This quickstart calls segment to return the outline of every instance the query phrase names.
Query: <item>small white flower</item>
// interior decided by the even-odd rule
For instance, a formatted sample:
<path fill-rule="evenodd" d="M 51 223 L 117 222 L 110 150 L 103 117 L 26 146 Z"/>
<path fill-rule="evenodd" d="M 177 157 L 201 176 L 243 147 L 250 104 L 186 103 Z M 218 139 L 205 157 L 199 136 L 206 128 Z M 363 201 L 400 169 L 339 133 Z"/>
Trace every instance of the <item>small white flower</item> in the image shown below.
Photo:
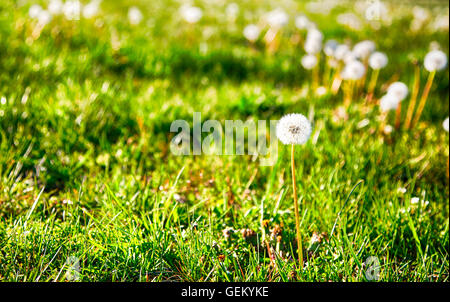
<path fill-rule="evenodd" d="M 369 64 L 372 69 L 377 70 L 383 68 L 387 65 L 388 61 L 388 59 L 386 55 L 384 53 L 380 52 L 375 52 L 370 56 L 369 60 Z"/>
<path fill-rule="evenodd" d="M 361 78 L 365 75 L 366 70 L 364 65 L 360 62 L 356 60 L 355 60 L 346 64 L 341 74 L 342 79 L 357 80 Z"/>
<path fill-rule="evenodd" d="M 433 50 L 426 55 L 424 61 L 424 66 L 427 70 L 431 72 L 433 71 L 437 71 L 441 70 L 445 68 L 447 64 L 447 55 L 443 52 L 439 50 Z"/>
<path fill-rule="evenodd" d="M 303 56 L 301 60 L 301 63 L 304 68 L 309 70 L 314 68 L 317 64 L 318 61 L 316 56 L 311 54 L 306 54 L 308 55 Z"/>
<path fill-rule="evenodd" d="M 181 14 L 183 18 L 186 22 L 191 23 L 191 24 L 196 23 L 202 18 L 203 14 L 202 10 L 198 7 L 187 5 L 183 5 L 180 9 Z"/>
<path fill-rule="evenodd" d="M 331 39 L 326 42 L 324 46 L 324 53 L 328 56 L 334 56 L 334 54 L 339 44 L 338 43 L 336 40 Z"/>
<path fill-rule="evenodd" d="M 141 12 L 138 7 L 132 6 L 134 7 L 130 7 L 128 11 L 128 17 L 130 24 L 135 25 L 139 24 L 142 21 L 143 17 L 142 13 Z"/>
<path fill-rule="evenodd" d="M 244 37 L 251 42 L 255 42 L 258 38 L 260 34 L 260 30 L 258 26 L 253 24 L 252 24 L 245 26 L 243 33 Z"/>
<path fill-rule="evenodd" d="M 49 12 L 53 15 L 57 15 L 62 13 L 63 7 L 63 2 L 60 0 L 51 0 L 49 3 L 47 8 Z"/>
<path fill-rule="evenodd" d="M 394 82 L 388 87 L 387 94 L 391 95 L 396 98 L 400 101 L 404 100 L 408 94 L 408 87 L 402 82 Z"/>
<path fill-rule="evenodd" d="M 400 100 L 396 97 L 390 94 L 387 94 L 383 96 L 380 101 L 380 107 L 381 111 L 386 112 L 392 110 L 396 110 L 400 102 Z"/>
<path fill-rule="evenodd" d="M 33 4 L 35 5 L 30 6 L 28 13 L 30 18 L 34 19 L 38 19 L 39 15 L 43 10 L 41 6 L 37 4 Z"/>
<path fill-rule="evenodd" d="M 356 56 L 361 59 L 367 59 L 370 55 L 375 49 L 375 44 L 374 42 L 369 40 L 365 40 L 358 43 L 354 46 L 353 51 Z"/>
<path fill-rule="evenodd" d="M 385 125 L 383 131 L 386 135 L 388 135 L 392 133 L 394 129 L 391 125 Z"/>
<path fill-rule="evenodd" d="M 266 15 L 266 20 L 270 27 L 280 28 L 284 26 L 288 23 L 289 18 L 285 11 L 279 8 L 276 9 L 271 11 Z"/>
<path fill-rule="evenodd" d="M 291 144 L 301 145 L 306 143 L 310 136 L 312 131 L 311 123 L 309 121 L 304 115 L 300 114 L 287 114 L 280 119 L 277 125 L 276 130 L 276 134 L 278 138 L 282 143 L 286 145 Z"/>
<path fill-rule="evenodd" d="M 448 117 L 444 120 L 443 125 L 443 127 L 446 132 L 449 132 L 449 117 Z"/>

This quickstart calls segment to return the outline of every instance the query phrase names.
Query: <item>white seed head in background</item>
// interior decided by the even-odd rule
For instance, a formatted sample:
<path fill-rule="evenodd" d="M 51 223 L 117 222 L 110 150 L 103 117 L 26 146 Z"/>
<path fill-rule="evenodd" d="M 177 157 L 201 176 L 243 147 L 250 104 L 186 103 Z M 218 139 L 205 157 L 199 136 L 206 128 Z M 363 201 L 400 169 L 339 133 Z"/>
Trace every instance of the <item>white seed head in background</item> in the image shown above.
<path fill-rule="evenodd" d="M 79 20 L 80 18 L 82 7 L 81 3 L 77 0 L 72 0 L 65 2 L 63 6 L 63 12 L 67 20 Z"/>
<path fill-rule="evenodd" d="M 60 0 L 51 0 L 49 3 L 47 8 L 49 12 L 53 15 L 58 15 L 62 13 L 63 7 L 63 2 Z"/>
<path fill-rule="evenodd" d="M 30 6 L 28 13 L 30 18 L 34 19 L 38 19 L 39 15 L 43 9 L 40 5 L 36 4 L 32 4 L 34 5 Z"/>
<path fill-rule="evenodd" d="M 388 87 L 387 94 L 391 95 L 396 98 L 400 101 L 404 100 L 408 94 L 408 89 L 407 85 L 402 82 L 394 82 Z"/>
<path fill-rule="evenodd" d="M 369 58 L 369 57 L 373 51 L 374 52 L 376 47 L 374 42 L 369 40 L 365 40 L 355 44 L 355 46 L 353 48 L 353 53 L 359 58 L 364 60 L 365 59 Z"/>
<path fill-rule="evenodd" d="M 386 112 L 392 110 L 396 110 L 400 102 L 400 100 L 393 95 L 389 94 L 385 94 L 380 100 L 380 107 L 381 111 Z"/>
<path fill-rule="evenodd" d="M 431 72 L 433 71 L 437 71 L 441 70 L 445 68 L 447 64 L 447 55 L 443 52 L 439 50 L 433 50 L 426 55 L 424 61 L 424 68 Z"/>
<path fill-rule="evenodd" d="M 42 26 L 44 26 L 48 24 L 52 19 L 52 15 L 46 10 L 41 10 L 39 14 L 37 20 L 38 18 L 38 23 Z"/>
<path fill-rule="evenodd" d="M 335 51 L 334 54 L 335 58 L 338 60 L 343 60 L 347 54 L 350 50 L 349 46 L 345 44 L 341 44 L 337 46 Z"/>
<path fill-rule="evenodd" d="M 300 114 L 287 114 L 281 118 L 277 124 L 276 129 L 276 134 L 278 138 L 282 143 L 286 145 L 293 144 L 298 145 L 302 145 L 306 143 L 310 136 L 312 131 L 312 127 L 310 122 L 304 115 Z"/>
<path fill-rule="evenodd" d="M 132 6 L 134 7 L 130 7 L 128 11 L 128 17 L 130 24 L 135 25 L 139 24 L 142 21 L 143 17 L 142 13 L 141 12 L 138 7 Z"/>
<path fill-rule="evenodd" d="M 446 132 L 449 132 L 449 117 L 448 117 L 444 120 L 443 125 L 443 127 Z"/>
<path fill-rule="evenodd" d="M 98 15 L 100 8 L 100 4 L 101 0 L 94 0 L 92 1 L 83 7 L 83 17 L 87 19 L 93 18 L 94 17 Z"/>
<path fill-rule="evenodd" d="M 180 8 L 180 12 L 182 17 L 186 22 L 191 23 L 191 24 L 196 23 L 202 18 L 203 14 L 202 10 L 198 7 L 188 5 L 184 5 Z"/>
<path fill-rule="evenodd" d="M 365 66 L 359 61 L 355 60 L 346 64 L 342 72 L 341 73 L 341 77 L 346 80 L 357 80 L 361 78 L 365 75 L 366 70 Z"/>
<path fill-rule="evenodd" d="M 316 56 L 311 54 L 306 54 L 308 55 L 303 56 L 301 60 L 301 63 L 304 68 L 309 70 L 314 68 L 317 64 L 318 61 Z"/>
<path fill-rule="evenodd" d="M 270 27 L 276 28 L 280 28 L 284 26 L 288 23 L 289 19 L 289 17 L 283 9 L 279 8 L 277 8 L 267 13 L 266 18 L 266 20 Z"/>
<path fill-rule="evenodd" d="M 258 26 L 253 24 L 252 24 L 245 26 L 243 33 L 244 37 L 251 42 L 255 42 L 258 38 L 260 34 L 260 30 Z"/>
<path fill-rule="evenodd" d="M 375 52 L 370 56 L 369 60 L 369 64 L 372 69 L 377 70 L 383 68 L 387 65 L 388 61 L 387 55 L 381 52 Z"/>
<path fill-rule="evenodd" d="M 328 56 L 334 56 L 334 54 L 336 50 L 339 45 L 337 41 L 332 39 L 331 39 L 327 41 L 326 42 L 324 46 L 324 53 Z"/>
<path fill-rule="evenodd" d="M 311 21 L 304 15 L 300 15 L 295 18 L 295 25 L 298 29 L 302 30 L 310 28 L 311 24 Z"/>

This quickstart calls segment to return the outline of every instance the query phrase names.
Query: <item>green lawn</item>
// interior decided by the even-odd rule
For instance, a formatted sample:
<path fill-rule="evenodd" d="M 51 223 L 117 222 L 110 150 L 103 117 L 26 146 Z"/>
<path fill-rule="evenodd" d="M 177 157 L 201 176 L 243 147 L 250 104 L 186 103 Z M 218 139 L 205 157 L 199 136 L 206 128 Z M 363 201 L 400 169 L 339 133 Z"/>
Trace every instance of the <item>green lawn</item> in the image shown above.
<path fill-rule="evenodd" d="M 294 27 L 295 16 L 304 12 L 323 33 L 325 38 L 353 44 L 370 38 L 389 59 L 389 64 L 381 70 L 373 99 L 380 99 L 390 82 L 401 81 L 413 88 L 415 59 L 421 67 L 420 97 L 429 73 L 421 66 L 431 44 L 449 55 L 449 30 L 432 27 L 438 16 L 448 14 L 448 1 L 433 1 L 427 8 L 431 16 L 416 30 L 411 29 L 414 3 L 382 1 L 391 9 L 390 20 L 371 25 L 351 2 L 341 2 L 327 14 L 311 13 L 302 1 L 241 1 L 235 20 L 226 15 L 227 1 L 194 1 L 204 11 L 199 23 L 189 24 L 180 17 L 180 1 L 102 1 L 97 17 L 68 20 L 59 14 L 42 28 L 29 15 L 29 5 L 37 3 L 46 9 L 47 1 L 0 0 L 0 281 L 67 281 L 71 258 L 78 261 L 76 281 L 369 281 L 367 257 L 377 257 L 380 264 L 380 281 L 449 281 L 449 192 L 448 179 L 449 137 L 441 125 L 449 113 L 449 68 L 437 72 L 420 123 L 411 130 L 383 131 L 385 123 L 394 126 L 395 112 L 390 112 L 383 122 L 377 102 L 366 103 L 366 87 L 355 91 L 346 115 L 337 109 L 343 104 L 343 90 L 318 96 L 311 91 L 314 76 L 300 65 L 306 33 Z M 296 233 L 290 169 L 289 146 L 279 145 L 278 161 L 272 166 L 262 166 L 253 156 L 175 156 L 169 150 L 171 122 L 180 118 L 192 123 L 193 112 L 201 112 L 203 120 L 276 120 L 288 113 L 299 112 L 313 119 L 313 135 L 306 145 L 296 148 L 295 158 L 305 264 L 303 269 L 296 268 Z M 288 13 L 290 22 L 277 33 L 279 44 L 273 51 L 264 41 L 265 30 L 253 45 L 242 34 L 244 27 L 278 6 Z M 355 30 L 337 22 L 337 15 L 353 11 L 361 19 L 361 28 Z M 126 12 L 133 4 L 142 11 L 143 19 L 139 25 L 130 25 Z M 323 53 L 319 73 L 321 84 L 326 74 Z M 402 104 L 402 118 L 404 122 L 410 96 Z"/>

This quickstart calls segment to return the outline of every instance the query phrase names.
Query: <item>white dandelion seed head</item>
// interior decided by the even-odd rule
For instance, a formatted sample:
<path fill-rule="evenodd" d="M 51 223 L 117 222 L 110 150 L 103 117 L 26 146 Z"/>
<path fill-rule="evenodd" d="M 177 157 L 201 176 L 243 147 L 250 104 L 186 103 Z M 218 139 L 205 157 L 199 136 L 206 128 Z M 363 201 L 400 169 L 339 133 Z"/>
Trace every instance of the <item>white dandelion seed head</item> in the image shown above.
<path fill-rule="evenodd" d="M 304 15 L 300 15 L 295 18 L 295 25 L 298 29 L 302 30 L 310 28 L 311 24 L 311 21 Z"/>
<path fill-rule="evenodd" d="M 142 20 L 143 19 L 143 15 L 139 8 L 133 6 L 129 8 L 128 13 L 128 18 L 131 25 L 135 25 L 139 24 Z"/>
<path fill-rule="evenodd" d="M 305 51 L 309 54 L 316 54 L 320 52 L 322 47 L 321 41 L 312 39 L 307 39 L 304 46 Z"/>
<path fill-rule="evenodd" d="M 281 118 L 277 124 L 276 129 L 276 134 L 278 138 L 283 144 L 288 145 L 290 144 L 301 145 L 305 144 L 309 138 L 312 132 L 312 127 L 310 122 L 304 115 L 300 114 L 287 114 Z"/>
<path fill-rule="evenodd" d="M 425 57 L 424 62 L 424 68 L 431 72 L 433 71 L 437 71 L 441 70 L 445 68 L 447 64 L 447 55 L 443 52 L 439 50 L 433 50 L 428 53 Z"/>
<path fill-rule="evenodd" d="M 51 0 L 48 5 L 47 10 L 53 15 L 57 15 L 62 13 L 63 7 L 63 2 L 60 0 Z"/>
<path fill-rule="evenodd" d="M 354 51 L 347 51 L 342 60 L 345 63 L 350 63 L 354 61 L 359 61 L 357 57 L 353 52 Z"/>
<path fill-rule="evenodd" d="M 36 4 L 34 4 L 30 6 L 28 13 L 30 18 L 34 19 L 38 19 L 39 15 L 43 9 L 40 5 Z"/>
<path fill-rule="evenodd" d="M 43 26 L 47 25 L 52 19 L 52 15 L 46 10 L 41 10 L 37 18 L 38 19 L 38 23 Z"/>
<path fill-rule="evenodd" d="M 372 69 L 377 70 L 383 68 L 387 65 L 388 61 L 387 55 L 381 52 L 375 52 L 370 56 L 369 60 L 369 64 Z"/>
<path fill-rule="evenodd" d="M 83 11 L 83 17 L 87 19 L 93 18 L 94 17 L 98 15 L 99 11 L 100 8 L 99 8 L 101 0 L 94 0 L 84 6 Z"/>
<path fill-rule="evenodd" d="M 391 110 L 396 110 L 400 102 L 400 100 L 396 97 L 390 94 L 387 94 L 383 96 L 380 101 L 380 110 L 383 112 L 387 112 Z"/>
<path fill-rule="evenodd" d="M 316 56 L 311 54 L 306 54 L 308 55 L 303 56 L 301 60 L 301 63 L 304 68 L 309 70 L 312 69 L 317 65 L 318 61 Z"/>
<path fill-rule="evenodd" d="M 202 18 L 203 14 L 202 10 L 198 7 L 188 5 L 184 5 L 180 8 L 180 12 L 183 18 L 186 22 L 191 23 L 191 24 L 196 23 Z"/>
<path fill-rule="evenodd" d="M 361 59 L 367 59 L 370 55 L 373 51 L 374 52 L 376 47 L 374 42 L 369 40 L 365 40 L 358 43 L 353 47 L 353 51 L 356 56 Z"/>
<path fill-rule="evenodd" d="M 82 4 L 77 0 L 71 0 L 66 2 L 65 2 L 63 6 L 63 12 L 67 20 L 79 20 L 82 8 Z"/>
<path fill-rule="evenodd" d="M 254 24 L 250 24 L 245 27 L 243 33 L 244 37 L 251 42 L 255 42 L 258 38 L 260 34 L 260 30 L 258 26 Z"/>
<path fill-rule="evenodd" d="M 404 100 L 408 94 L 408 89 L 407 85 L 402 82 L 394 82 L 388 87 L 387 94 L 391 95 L 396 98 L 400 101 Z"/>
<path fill-rule="evenodd" d="M 349 80 L 357 80 L 361 78 L 365 75 L 366 69 L 364 65 L 359 61 L 355 60 L 348 62 L 341 73 L 341 77 L 344 79 Z"/>
<path fill-rule="evenodd" d="M 443 125 L 443 127 L 446 132 L 449 132 L 449 117 L 448 117 L 444 120 Z"/>
<path fill-rule="evenodd" d="M 237 3 L 233 2 L 234 3 L 230 3 L 226 8 L 226 14 L 229 18 L 234 19 L 238 16 L 239 10 L 239 5 Z"/>
<path fill-rule="evenodd" d="M 319 30 L 315 28 L 312 28 L 308 30 L 307 37 L 306 39 L 309 40 L 315 40 L 321 43 L 322 43 L 323 39 L 323 33 Z"/>
<path fill-rule="evenodd" d="M 323 49 L 324 53 L 329 57 L 334 56 L 334 54 L 339 44 L 338 43 L 336 40 L 331 39 L 327 41 L 326 42 Z"/>
<path fill-rule="evenodd" d="M 282 9 L 278 8 L 271 11 L 266 14 L 266 20 L 270 27 L 279 28 L 283 27 L 284 26 L 288 23 L 289 19 L 289 17 L 286 12 Z"/>
<path fill-rule="evenodd" d="M 338 60 L 343 60 L 347 54 L 350 50 L 349 46 L 345 44 L 341 44 L 337 46 L 335 51 L 334 54 L 335 58 Z"/>

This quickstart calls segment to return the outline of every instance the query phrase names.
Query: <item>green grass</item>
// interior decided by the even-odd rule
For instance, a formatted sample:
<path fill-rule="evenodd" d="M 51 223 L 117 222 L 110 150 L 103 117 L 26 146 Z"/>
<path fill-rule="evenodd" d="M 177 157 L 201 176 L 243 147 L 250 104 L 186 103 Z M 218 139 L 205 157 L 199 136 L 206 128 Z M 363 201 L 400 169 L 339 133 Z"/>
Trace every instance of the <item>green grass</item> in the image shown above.
<path fill-rule="evenodd" d="M 389 135 L 380 132 L 379 107 L 374 105 L 365 106 L 362 94 L 357 95 L 349 109 L 348 120 L 336 120 L 336 109 L 342 104 L 343 94 L 316 97 L 307 93 L 311 83 L 310 74 L 300 67 L 303 48 L 292 43 L 290 38 L 296 31 L 292 19 L 305 6 L 288 0 L 284 5 L 291 18 L 276 54 L 268 53 L 262 40 L 251 48 L 241 34 L 242 28 L 276 5 L 269 1 L 243 1 L 236 22 L 231 23 L 223 17 L 224 5 L 198 3 L 205 11 L 200 23 L 189 27 L 177 15 L 179 4 L 175 1 L 104 1 L 99 19 L 68 21 L 61 17 L 56 18 L 33 38 L 34 22 L 28 16 L 28 4 L 20 7 L 15 0 L 2 0 L 0 4 L 0 98 L 0 169 L 0 281 L 66 281 L 67 259 L 72 256 L 80 259 L 80 281 L 365 281 L 366 258 L 377 256 L 381 265 L 380 281 L 449 281 L 449 189 L 446 171 L 449 149 L 448 133 L 443 131 L 442 122 L 449 114 L 449 69 L 438 72 L 420 124 L 412 131 L 395 131 Z M 295 268 L 295 227 L 288 148 L 280 144 L 278 160 L 273 167 L 264 167 L 250 156 L 174 156 L 169 152 L 170 124 L 177 119 L 191 120 L 194 111 L 202 112 L 202 121 L 209 119 L 278 119 L 287 112 L 313 113 L 314 123 L 313 139 L 296 151 L 298 192 L 301 199 L 300 214 L 306 266 L 302 272 Z M 389 57 L 390 64 L 381 71 L 375 97 L 380 97 L 386 88 L 381 84 L 398 79 L 411 86 L 413 79 L 413 57 L 422 61 L 433 40 L 448 54 L 449 31 L 409 30 L 412 3 L 407 4 L 391 25 L 374 30 L 366 23 L 360 32 L 336 23 L 336 15 L 354 7 L 346 2 L 331 11 L 330 16 L 307 14 L 323 31 L 326 39 L 357 41 L 371 38 Z M 129 26 L 126 17 L 127 8 L 133 4 L 143 9 L 144 21 L 140 26 Z M 279 235 L 280 255 L 272 262 L 261 240 L 264 233 L 274 249 Z M 312 234 L 321 234 L 321 241 L 310 246 Z M 242 229 L 253 229 L 253 236 L 242 236 Z M 410 204 L 413 196 L 421 197 L 421 203 Z M 423 69 L 421 83 L 425 84 L 427 73 Z M 362 128 L 360 122 L 367 118 L 370 123 Z M 448 2 L 434 4 L 448 9 Z M 391 113 L 388 122 L 393 125 L 395 118 Z"/>

